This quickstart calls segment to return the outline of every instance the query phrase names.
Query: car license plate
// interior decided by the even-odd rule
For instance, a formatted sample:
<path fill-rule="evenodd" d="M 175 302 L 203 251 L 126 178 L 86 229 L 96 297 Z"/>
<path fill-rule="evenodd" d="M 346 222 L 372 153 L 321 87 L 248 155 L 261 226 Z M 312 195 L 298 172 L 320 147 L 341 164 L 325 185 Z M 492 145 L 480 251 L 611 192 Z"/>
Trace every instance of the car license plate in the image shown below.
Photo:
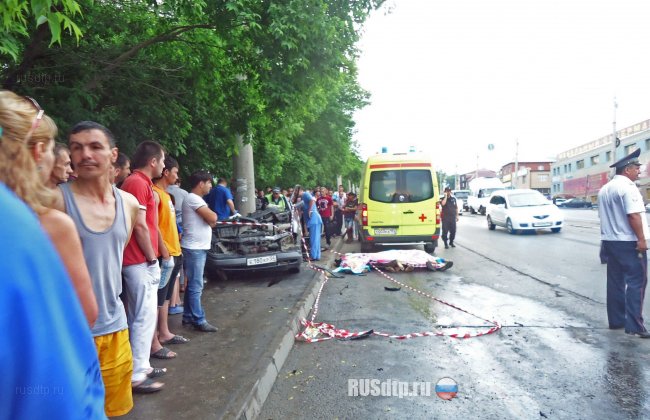
<path fill-rule="evenodd" d="M 271 256 L 267 256 L 252 258 L 247 259 L 247 266 L 259 265 L 261 264 L 272 263 L 277 262 L 277 258 L 276 255 L 269 255 Z"/>
<path fill-rule="evenodd" d="M 374 230 L 374 234 L 377 235 L 396 235 L 396 233 L 397 233 L 395 228 L 375 228 Z"/>
<path fill-rule="evenodd" d="M 552 223 L 550 222 L 542 222 L 540 223 L 533 223 L 533 227 L 547 227 L 552 225 Z"/>

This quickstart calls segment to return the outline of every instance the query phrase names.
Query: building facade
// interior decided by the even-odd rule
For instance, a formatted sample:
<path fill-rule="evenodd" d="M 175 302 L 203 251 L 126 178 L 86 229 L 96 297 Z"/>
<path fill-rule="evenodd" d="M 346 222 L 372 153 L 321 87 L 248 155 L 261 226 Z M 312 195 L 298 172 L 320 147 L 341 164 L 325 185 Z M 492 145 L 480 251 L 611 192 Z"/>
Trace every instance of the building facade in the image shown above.
<path fill-rule="evenodd" d="M 551 167 L 552 182 L 551 195 L 580 197 L 596 203 L 599 189 L 608 182 L 615 171 L 608 166 L 625 156 L 638 148 L 641 149 L 640 161 L 646 165 L 650 157 L 650 119 L 617 131 L 617 137 L 621 143 L 614 149 L 613 143 L 613 133 L 588 143 L 568 150 L 559 154 L 556 161 Z M 638 183 L 645 200 L 650 199 L 650 186 L 646 186 L 650 180 L 650 174 L 647 164 Z"/>
<path fill-rule="evenodd" d="M 500 178 L 506 187 L 519 188 L 527 188 L 536 190 L 545 195 L 550 195 L 552 183 L 551 180 L 551 161 L 538 161 L 536 162 L 511 162 L 503 166 L 500 171 Z M 515 167 L 517 167 L 517 172 L 515 175 Z"/>

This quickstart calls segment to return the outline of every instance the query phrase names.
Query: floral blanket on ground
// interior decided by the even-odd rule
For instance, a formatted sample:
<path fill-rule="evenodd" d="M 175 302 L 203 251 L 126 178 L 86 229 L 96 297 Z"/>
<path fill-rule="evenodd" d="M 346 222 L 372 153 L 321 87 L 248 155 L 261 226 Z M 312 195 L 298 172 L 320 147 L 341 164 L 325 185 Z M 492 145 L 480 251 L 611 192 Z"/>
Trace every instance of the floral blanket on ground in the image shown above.
<path fill-rule="evenodd" d="M 445 259 L 433 256 L 421 250 L 388 250 L 374 253 L 349 253 L 342 256 L 340 266 L 332 271 L 337 272 L 345 271 L 359 274 L 370 271 L 370 264 L 384 264 L 396 261 L 404 265 L 409 265 L 415 267 L 427 268 L 427 261 L 437 268 L 443 268 L 446 262 Z"/>

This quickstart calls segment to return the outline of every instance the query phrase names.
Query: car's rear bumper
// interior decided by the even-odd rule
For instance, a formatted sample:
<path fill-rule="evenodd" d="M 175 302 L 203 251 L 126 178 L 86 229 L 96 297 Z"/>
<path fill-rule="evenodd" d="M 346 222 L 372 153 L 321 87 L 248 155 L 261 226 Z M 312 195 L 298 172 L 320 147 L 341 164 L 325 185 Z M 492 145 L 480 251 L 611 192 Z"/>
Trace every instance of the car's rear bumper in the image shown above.
<path fill-rule="evenodd" d="M 229 271 L 250 271 L 273 270 L 280 270 L 296 268 L 300 267 L 303 261 L 303 257 L 302 252 L 298 249 L 282 252 L 271 252 L 247 255 L 217 254 L 208 252 L 206 264 L 210 269 Z M 249 265 L 249 259 L 271 256 L 275 254 L 276 261 L 268 263 Z"/>
<path fill-rule="evenodd" d="M 429 235 L 404 235 L 376 236 L 369 235 L 368 229 L 362 229 L 360 233 L 361 241 L 379 245 L 384 244 L 403 245 L 429 243 L 437 243 L 439 236 L 439 232 Z"/>

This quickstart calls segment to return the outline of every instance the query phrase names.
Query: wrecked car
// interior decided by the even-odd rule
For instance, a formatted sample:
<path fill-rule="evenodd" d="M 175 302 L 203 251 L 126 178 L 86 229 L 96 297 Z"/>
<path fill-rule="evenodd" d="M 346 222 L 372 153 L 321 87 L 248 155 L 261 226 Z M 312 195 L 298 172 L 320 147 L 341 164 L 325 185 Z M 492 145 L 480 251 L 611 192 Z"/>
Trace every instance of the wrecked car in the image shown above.
<path fill-rule="evenodd" d="M 227 273 L 275 270 L 286 270 L 294 273 L 299 272 L 303 261 L 302 236 L 300 220 L 291 206 L 289 211 L 282 211 L 272 206 L 264 210 L 260 210 L 245 216 L 229 219 L 213 228 L 211 248 L 208 252 L 206 262 L 206 271 L 210 274 L 214 274 L 224 277 Z"/>

